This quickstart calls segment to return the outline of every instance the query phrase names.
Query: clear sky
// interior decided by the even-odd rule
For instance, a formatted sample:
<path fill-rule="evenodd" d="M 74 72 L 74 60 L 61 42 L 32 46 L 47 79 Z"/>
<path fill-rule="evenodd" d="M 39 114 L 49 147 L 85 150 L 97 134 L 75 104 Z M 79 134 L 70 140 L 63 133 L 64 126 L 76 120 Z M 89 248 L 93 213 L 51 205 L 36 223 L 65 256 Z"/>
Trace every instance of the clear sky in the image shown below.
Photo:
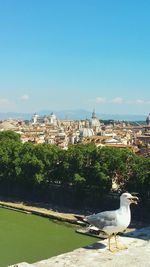
<path fill-rule="evenodd" d="M 150 0 L 0 0 L 0 112 L 5 111 L 30 112 L 39 111 L 45 109 L 53 110 L 72 109 L 80 109 L 93 110 L 94 107 L 97 112 L 105 113 L 136 114 L 146 114 L 150 112 Z"/>

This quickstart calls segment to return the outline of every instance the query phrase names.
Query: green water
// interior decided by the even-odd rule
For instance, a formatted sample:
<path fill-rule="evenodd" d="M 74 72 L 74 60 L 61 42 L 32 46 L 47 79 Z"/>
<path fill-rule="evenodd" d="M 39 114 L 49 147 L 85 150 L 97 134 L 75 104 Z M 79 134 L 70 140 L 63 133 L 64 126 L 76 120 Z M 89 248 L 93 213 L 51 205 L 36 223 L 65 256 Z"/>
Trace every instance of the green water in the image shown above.
<path fill-rule="evenodd" d="M 75 229 L 65 224 L 59 223 L 52 221 L 47 218 L 43 218 L 38 216 L 13 211 L 2 208 L 0 208 L 0 267 L 5 267 L 9 265 L 25 261 L 31 263 L 57 255 L 66 252 L 70 251 L 76 248 L 82 247 L 93 243 L 98 240 L 91 237 L 85 236 L 75 233 Z"/>

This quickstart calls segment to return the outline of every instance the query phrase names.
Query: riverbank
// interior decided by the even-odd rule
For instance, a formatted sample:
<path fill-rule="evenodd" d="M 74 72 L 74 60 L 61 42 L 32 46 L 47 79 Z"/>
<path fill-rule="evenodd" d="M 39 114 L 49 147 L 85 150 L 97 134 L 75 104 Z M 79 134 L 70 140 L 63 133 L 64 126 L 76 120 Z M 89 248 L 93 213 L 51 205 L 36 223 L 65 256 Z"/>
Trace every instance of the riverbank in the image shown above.
<path fill-rule="evenodd" d="M 1 201 L 0 202 L 0 207 L 7 208 L 12 210 L 21 211 L 19 212 L 29 213 L 45 217 L 71 223 L 74 224 L 78 224 L 76 217 L 75 219 L 75 214 L 68 212 L 69 213 L 55 211 L 50 208 L 45 204 L 41 203 L 31 203 L 29 204 L 21 202 L 20 202 Z"/>
<path fill-rule="evenodd" d="M 10 199 L 4 199 L 0 200 L 0 207 L 18 211 L 25 213 L 29 213 L 44 217 L 50 218 L 51 219 L 78 225 L 82 225 L 83 226 L 84 224 L 77 220 L 76 215 L 84 216 L 84 215 L 88 213 L 84 211 L 83 212 L 76 210 L 69 210 L 71 209 L 65 207 L 63 208 L 51 206 L 49 203 L 37 202 L 26 202 L 18 201 Z M 147 222 L 139 221 L 132 221 L 129 228 L 133 229 L 137 229 L 141 228 L 146 227 L 149 225 Z"/>

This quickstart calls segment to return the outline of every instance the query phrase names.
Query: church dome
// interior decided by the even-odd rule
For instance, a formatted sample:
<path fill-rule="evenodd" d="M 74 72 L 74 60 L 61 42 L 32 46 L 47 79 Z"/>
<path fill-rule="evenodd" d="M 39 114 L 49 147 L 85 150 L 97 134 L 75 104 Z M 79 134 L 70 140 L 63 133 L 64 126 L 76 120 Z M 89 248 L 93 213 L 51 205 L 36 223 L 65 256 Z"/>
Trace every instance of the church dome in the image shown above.
<path fill-rule="evenodd" d="M 94 135 L 93 129 L 89 128 L 82 128 L 80 131 L 80 137 L 83 138 L 90 137 Z"/>
<path fill-rule="evenodd" d="M 100 127 L 100 123 L 99 119 L 97 119 L 95 111 L 94 112 L 93 110 L 92 115 L 90 122 L 90 127 L 92 128 L 96 127 Z"/>
<path fill-rule="evenodd" d="M 91 124 L 90 122 L 91 127 L 99 127 L 100 125 L 100 121 L 96 118 L 92 119 L 91 120 Z"/>

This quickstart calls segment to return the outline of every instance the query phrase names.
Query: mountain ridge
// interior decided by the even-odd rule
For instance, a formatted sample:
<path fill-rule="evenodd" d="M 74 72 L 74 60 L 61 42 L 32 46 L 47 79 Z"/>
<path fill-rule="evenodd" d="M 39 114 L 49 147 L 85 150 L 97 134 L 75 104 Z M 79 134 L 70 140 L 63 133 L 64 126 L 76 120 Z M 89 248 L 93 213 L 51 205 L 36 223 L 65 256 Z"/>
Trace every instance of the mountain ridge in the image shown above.
<path fill-rule="evenodd" d="M 87 119 L 85 118 L 90 119 L 92 115 L 92 112 L 87 110 L 81 109 L 79 109 L 75 110 L 62 110 L 58 111 L 48 110 L 42 110 L 36 113 L 41 116 L 48 115 L 49 115 L 52 113 L 54 113 L 58 118 L 59 119 L 71 119 L 76 120 Z M 108 114 L 104 113 L 96 112 L 96 115 L 98 119 L 107 120 L 115 120 L 138 121 L 145 121 L 146 119 L 146 115 L 138 114 Z M 30 120 L 34 113 L 28 112 L 30 113 L 20 112 L 0 112 L 0 118 L 1 120 L 8 119 L 12 118 L 10 119 L 26 120 Z"/>

